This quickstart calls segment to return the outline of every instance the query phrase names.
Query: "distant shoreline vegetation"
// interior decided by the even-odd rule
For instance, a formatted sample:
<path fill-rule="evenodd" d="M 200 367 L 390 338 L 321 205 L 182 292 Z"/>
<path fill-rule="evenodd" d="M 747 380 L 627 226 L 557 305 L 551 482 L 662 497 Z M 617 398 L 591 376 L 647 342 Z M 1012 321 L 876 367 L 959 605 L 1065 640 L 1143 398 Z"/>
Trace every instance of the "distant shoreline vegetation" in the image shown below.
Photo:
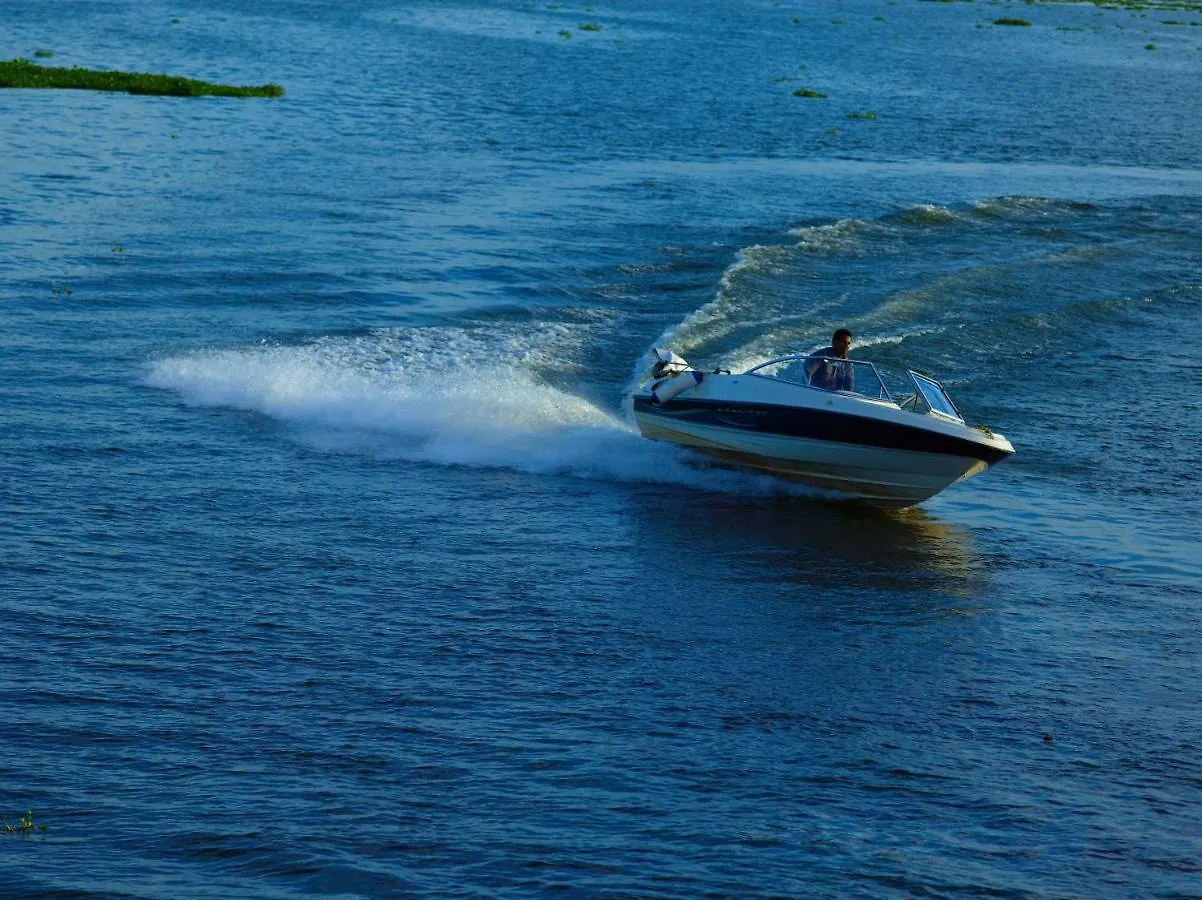
<path fill-rule="evenodd" d="M 190 97 L 204 96 L 253 97 L 279 97 L 284 95 L 283 87 L 275 84 L 256 86 L 231 86 L 167 75 L 113 71 L 100 71 L 81 68 L 44 67 L 21 58 L 0 62 L 0 88 L 43 88 L 74 89 L 119 92 L 142 95 L 156 95 Z"/>

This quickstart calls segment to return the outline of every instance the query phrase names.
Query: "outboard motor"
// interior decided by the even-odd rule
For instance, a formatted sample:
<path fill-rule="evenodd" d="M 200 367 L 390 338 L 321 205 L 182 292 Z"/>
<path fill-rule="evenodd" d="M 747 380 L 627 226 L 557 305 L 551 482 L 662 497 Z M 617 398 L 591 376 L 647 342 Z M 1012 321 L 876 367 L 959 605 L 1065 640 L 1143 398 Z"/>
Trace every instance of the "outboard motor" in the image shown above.
<path fill-rule="evenodd" d="M 657 403 L 662 404 L 701 383 L 704 377 L 703 373 L 692 368 L 688 362 L 670 350 L 654 348 L 652 352 L 656 360 L 651 370 L 651 378 L 660 380 L 652 386 L 651 393 Z"/>
<path fill-rule="evenodd" d="M 684 372 L 674 374 L 667 379 L 658 383 L 653 387 L 651 392 L 656 401 L 662 404 L 701 383 L 704 376 L 702 372 L 690 369 Z"/>

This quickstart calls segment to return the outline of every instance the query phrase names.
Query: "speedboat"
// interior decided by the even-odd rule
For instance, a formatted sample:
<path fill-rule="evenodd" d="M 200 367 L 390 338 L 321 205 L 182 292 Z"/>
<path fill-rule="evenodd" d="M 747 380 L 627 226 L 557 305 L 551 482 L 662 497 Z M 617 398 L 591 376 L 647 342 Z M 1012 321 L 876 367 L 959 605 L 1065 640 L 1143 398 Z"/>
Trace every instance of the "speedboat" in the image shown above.
<path fill-rule="evenodd" d="M 633 397 L 633 415 L 643 437 L 676 444 L 732 465 L 814 486 L 839 496 L 897 509 L 915 505 L 1011 456 L 1015 449 L 1005 437 L 982 426 L 969 426 L 940 382 L 914 371 L 907 371 L 909 394 L 893 398 L 872 362 L 794 354 L 771 359 L 737 375 L 724 370 L 704 373 L 670 350 L 655 348 Z"/>

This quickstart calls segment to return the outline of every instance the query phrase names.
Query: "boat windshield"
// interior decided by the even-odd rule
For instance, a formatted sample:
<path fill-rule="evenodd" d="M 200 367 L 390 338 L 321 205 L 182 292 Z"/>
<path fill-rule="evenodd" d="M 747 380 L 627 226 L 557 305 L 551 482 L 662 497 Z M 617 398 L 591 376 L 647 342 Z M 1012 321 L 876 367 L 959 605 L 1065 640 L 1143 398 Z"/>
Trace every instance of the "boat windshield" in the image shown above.
<path fill-rule="evenodd" d="M 918 392 L 930 410 L 963 422 L 963 418 L 946 392 L 938 382 L 932 379 L 909 370 L 909 375 Z"/>
<path fill-rule="evenodd" d="M 771 378 L 828 390 L 852 393 L 872 399 L 892 400 L 875 366 L 869 362 L 836 358 L 794 355 L 774 359 L 749 369 L 745 374 Z"/>

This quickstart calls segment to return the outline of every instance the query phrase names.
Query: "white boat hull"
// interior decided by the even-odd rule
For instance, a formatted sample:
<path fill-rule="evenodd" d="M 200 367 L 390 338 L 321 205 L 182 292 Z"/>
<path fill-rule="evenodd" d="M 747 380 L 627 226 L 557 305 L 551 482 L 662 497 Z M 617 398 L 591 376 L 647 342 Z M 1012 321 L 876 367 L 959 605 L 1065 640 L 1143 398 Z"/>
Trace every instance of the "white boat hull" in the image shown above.
<path fill-rule="evenodd" d="M 632 395 L 633 416 L 644 437 L 677 444 L 727 463 L 884 506 L 903 507 L 914 505 L 1014 454 L 1012 446 L 1003 436 L 969 426 L 957 415 L 910 410 L 889 399 L 870 397 L 851 391 L 821 389 L 782 378 L 753 374 L 699 373 L 689 368 L 683 389 L 673 390 L 684 374 L 652 381 Z"/>
<path fill-rule="evenodd" d="M 861 499 L 880 506 L 903 508 L 925 501 L 952 484 L 987 469 L 985 461 L 969 457 L 880 448 L 840 442 L 767 434 L 754 434 L 694 423 L 683 423 L 636 412 L 635 418 L 641 433 L 647 438 L 681 445 L 721 461 Z"/>

